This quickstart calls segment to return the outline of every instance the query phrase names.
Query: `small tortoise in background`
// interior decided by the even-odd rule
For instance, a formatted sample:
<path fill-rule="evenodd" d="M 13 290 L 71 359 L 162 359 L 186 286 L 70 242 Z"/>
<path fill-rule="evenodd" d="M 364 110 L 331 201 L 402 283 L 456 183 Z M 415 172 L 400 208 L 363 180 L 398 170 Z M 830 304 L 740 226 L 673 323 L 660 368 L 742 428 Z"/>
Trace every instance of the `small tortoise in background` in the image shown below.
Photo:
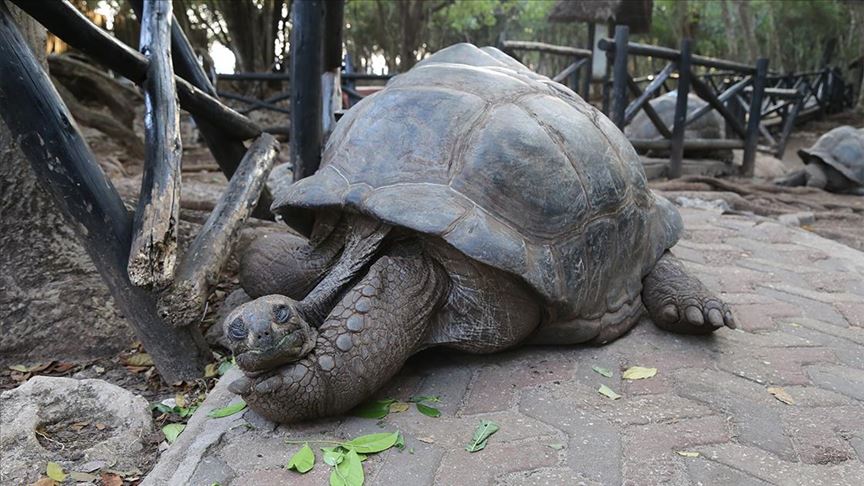
<path fill-rule="evenodd" d="M 254 300 L 233 310 L 223 325 L 244 376 L 230 385 L 252 408 L 273 421 L 288 422 L 341 413 L 363 401 L 395 374 L 412 354 L 435 345 L 477 353 L 492 353 L 524 343 L 551 344 L 604 343 L 621 336 L 639 321 L 645 306 L 658 327 L 682 333 L 706 334 L 733 323 L 730 311 L 667 251 L 678 239 L 683 222 L 673 205 L 649 191 L 639 158 L 621 132 L 610 121 L 567 88 L 533 72 L 496 49 L 460 43 L 436 53 L 348 111 L 329 140 L 320 169 L 312 177 L 278 188 L 273 210 L 291 224 L 315 215 L 309 239 L 283 233 L 261 236 L 248 247 L 241 261 L 241 285 Z"/>
<path fill-rule="evenodd" d="M 821 188 L 831 192 L 864 195 L 864 128 L 859 129 L 849 126 L 839 126 L 822 135 L 812 147 L 798 151 L 798 155 L 806 165 L 804 169 L 792 173 L 775 181 L 777 185 L 792 186 L 804 186 Z"/>

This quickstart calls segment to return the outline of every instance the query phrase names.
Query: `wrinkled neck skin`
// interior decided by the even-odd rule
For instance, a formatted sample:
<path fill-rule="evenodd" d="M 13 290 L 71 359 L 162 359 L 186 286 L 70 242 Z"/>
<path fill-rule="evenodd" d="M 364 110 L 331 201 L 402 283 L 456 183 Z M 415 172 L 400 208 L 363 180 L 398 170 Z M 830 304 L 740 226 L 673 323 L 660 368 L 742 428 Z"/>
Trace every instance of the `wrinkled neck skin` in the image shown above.
<path fill-rule="evenodd" d="M 392 227 L 377 220 L 358 215 L 344 215 L 341 221 L 334 221 L 329 218 L 317 223 L 310 242 L 316 246 L 330 244 L 334 238 L 341 238 L 345 233 L 344 247 L 339 258 L 332 266 L 329 271 L 301 302 L 296 303 L 296 308 L 307 323 L 314 327 L 320 326 L 336 303 L 348 284 L 356 278 L 374 259 Z M 346 231 L 338 231 L 340 225 L 345 225 Z"/>

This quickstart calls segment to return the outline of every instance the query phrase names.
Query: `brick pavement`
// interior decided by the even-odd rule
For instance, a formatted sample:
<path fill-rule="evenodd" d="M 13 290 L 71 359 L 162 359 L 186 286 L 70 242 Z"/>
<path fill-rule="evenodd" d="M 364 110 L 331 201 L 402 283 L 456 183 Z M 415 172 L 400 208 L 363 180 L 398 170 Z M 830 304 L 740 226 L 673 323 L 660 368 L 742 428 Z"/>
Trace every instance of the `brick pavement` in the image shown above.
<path fill-rule="evenodd" d="M 673 251 L 732 306 L 741 329 L 722 330 L 709 339 L 665 334 L 646 320 L 622 339 L 602 347 L 527 348 L 490 356 L 427 352 L 415 357 L 379 396 L 405 399 L 414 394 L 440 395 L 442 416 L 434 420 L 413 410 L 388 416 L 380 423 L 369 419 L 338 417 L 295 426 L 276 426 L 251 413 L 223 419 L 207 419 L 206 411 L 235 399 L 221 382 L 148 478 L 148 484 L 233 485 L 328 484 L 329 469 L 319 461 L 314 470 L 303 476 L 281 469 L 298 446 L 283 444 L 286 438 L 349 438 L 366 433 L 401 429 L 408 445 L 403 453 L 392 449 L 365 461 L 367 484 L 378 485 L 523 485 L 560 484 L 851 485 L 864 483 L 864 254 L 807 232 L 765 220 L 684 209 L 686 235 Z M 470 455 L 463 448 L 480 419 L 494 420 L 502 427 L 484 450 Z M 633 364 L 658 368 L 656 377 L 638 381 L 621 380 L 621 371 Z M 773 397 L 766 388 L 780 385 L 796 402 L 789 406 Z M 595 391 L 603 383 L 624 396 L 614 402 Z M 605 378 L 590 369 L 596 365 L 615 370 L 613 378 Z M 699 452 L 699 457 L 682 457 L 676 451 Z"/>

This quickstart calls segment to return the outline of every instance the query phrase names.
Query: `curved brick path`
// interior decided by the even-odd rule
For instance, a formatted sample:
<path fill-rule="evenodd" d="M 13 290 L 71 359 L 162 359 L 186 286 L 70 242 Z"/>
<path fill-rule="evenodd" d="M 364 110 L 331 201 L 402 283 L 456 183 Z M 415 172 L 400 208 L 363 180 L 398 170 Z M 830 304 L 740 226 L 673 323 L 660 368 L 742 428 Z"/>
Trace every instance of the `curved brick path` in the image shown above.
<path fill-rule="evenodd" d="M 416 357 L 381 396 L 405 399 L 414 394 L 439 394 L 443 416 L 433 420 L 413 410 L 389 416 L 380 426 L 370 419 L 342 418 L 289 427 L 267 423 L 252 413 L 218 420 L 206 418 L 206 411 L 234 400 L 222 381 L 151 474 L 146 483 L 206 485 L 328 484 L 329 468 L 320 463 L 304 477 L 281 469 L 297 446 L 284 445 L 284 438 L 345 438 L 385 430 L 402 430 L 413 453 L 392 450 L 369 458 L 365 464 L 367 485 L 477 485 L 664 484 L 747 485 L 751 484 L 864 485 L 864 254 L 796 228 L 788 228 L 766 220 L 684 209 L 686 235 L 673 252 L 731 304 L 741 330 L 723 330 L 710 339 L 675 336 L 659 331 L 647 320 L 622 339 L 604 347 L 530 348 L 492 356 L 428 353 Z M 471 455 L 463 449 L 478 421 L 486 417 L 502 425 L 485 450 Z M 635 364 L 659 369 L 654 379 L 622 382 L 619 370 Z M 794 405 L 783 404 L 766 391 L 769 386 L 781 386 L 796 401 Z M 614 402 L 595 392 L 604 383 L 624 396 Z M 590 369 L 594 364 L 616 370 L 614 378 L 604 378 Z M 682 457 L 676 451 L 700 452 L 700 457 Z"/>

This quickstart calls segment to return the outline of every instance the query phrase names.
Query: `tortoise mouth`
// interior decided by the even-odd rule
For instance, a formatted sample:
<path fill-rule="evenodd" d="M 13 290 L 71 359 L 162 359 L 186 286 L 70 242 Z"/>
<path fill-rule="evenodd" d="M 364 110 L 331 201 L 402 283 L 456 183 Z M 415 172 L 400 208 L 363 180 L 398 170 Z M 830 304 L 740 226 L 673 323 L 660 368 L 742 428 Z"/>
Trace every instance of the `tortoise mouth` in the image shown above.
<path fill-rule="evenodd" d="M 308 354 L 314 346 L 315 334 L 301 327 L 281 337 L 274 345 L 263 348 L 256 348 L 247 350 L 235 356 L 238 366 L 246 372 L 259 372 L 268 370 L 300 360 Z"/>

